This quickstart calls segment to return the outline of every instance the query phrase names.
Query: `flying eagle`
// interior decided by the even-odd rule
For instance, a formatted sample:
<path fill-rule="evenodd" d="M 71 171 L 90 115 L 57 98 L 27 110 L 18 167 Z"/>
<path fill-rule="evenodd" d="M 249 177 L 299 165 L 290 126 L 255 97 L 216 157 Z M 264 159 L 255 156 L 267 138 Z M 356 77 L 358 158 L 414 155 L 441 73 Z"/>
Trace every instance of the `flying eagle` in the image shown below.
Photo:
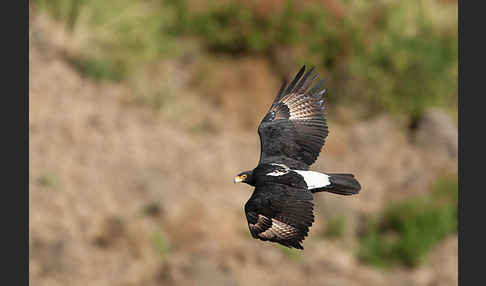
<path fill-rule="evenodd" d="M 260 137 L 261 149 L 260 159 L 257 167 L 252 170 L 240 173 L 234 179 L 234 183 L 243 182 L 255 187 L 253 194 L 245 205 L 245 211 L 250 232 L 253 237 L 265 241 L 276 242 L 290 248 L 303 249 L 301 243 L 305 238 L 314 220 L 313 209 L 313 193 L 325 191 L 341 195 L 351 195 L 359 193 L 361 186 L 352 174 L 344 174 L 324 173 L 308 170 L 310 165 L 315 162 L 323 146 L 328 133 L 328 128 L 326 122 L 326 108 L 324 80 L 320 81 L 310 88 L 318 74 L 311 75 L 315 68 L 311 68 L 304 74 L 305 66 L 303 66 L 289 85 L 284 81 L 268 112 L 259 125 L 258 132 Z"/>

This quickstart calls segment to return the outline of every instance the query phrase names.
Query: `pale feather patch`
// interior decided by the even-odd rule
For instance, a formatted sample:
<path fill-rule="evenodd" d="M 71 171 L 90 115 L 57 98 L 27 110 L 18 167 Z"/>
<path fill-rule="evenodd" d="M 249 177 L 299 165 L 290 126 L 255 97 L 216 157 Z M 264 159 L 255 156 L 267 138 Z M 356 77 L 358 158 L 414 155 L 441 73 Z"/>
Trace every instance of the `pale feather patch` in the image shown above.
<path fill-rule="evenodd" d="M 284 169 L 283 171 L 281 170 L 275 170 L 272 172 L 266 174 L 266 175 L 271 176 L 279 176 L 287 174 L 290 170 L 290 168 L 283 164 L 273 163 L 271 163 L 271 165 L 278 166 Z"/>
<path fill-rule="evenodd" d="M 309 189 L 321 188 L 327 186 L 331 184 L 328 175 L 318 172 L 313 171 L 309 171 L 293 170 L 296 172 L 300 174 L 304 179 Z"/>
<path fill-rule="evenodd" d="M 272 239 L 278 238 L 283 239 L 291 239 L 297 235 L 298 234 L 298 230 L 294 227 L 291 226 L 272 218 L 272 227 L 263 232 L 258 235 L 263 238 Z"/>
<path fill-rule="evenodd" d="M 297 235 L 298 234 L 298 230 L 294 227 L 284 223 L 272 218 L 272 229 L 274 228 L 281 237 L 285 239 L 289 239 Z"/>
<path fill-rule="evenodd" d="M 316 110 L 313 102 L 309 101 L 307 97 L 303 96 L 296 96 L 292 97 L 289 97 L 281 101 L 288 107 L 290 115 L 289 118 L 291 120 L 307 120 L 315 117 Z"/>
<path fill-rule="evenodd" d="M 265 174 L 268 176 L 279 176 L 284 175 L 288 173 L 288 171 L 284 171 L 276 170 L 272 172 Z"/>
<path fill-rule="evenodd" d="M 283 164 L 274 163 L 270 163 L 270 165 L 279 166 L 285 169 L 285 171 L 289 171 L 290 169 L 289 167 Z"/>

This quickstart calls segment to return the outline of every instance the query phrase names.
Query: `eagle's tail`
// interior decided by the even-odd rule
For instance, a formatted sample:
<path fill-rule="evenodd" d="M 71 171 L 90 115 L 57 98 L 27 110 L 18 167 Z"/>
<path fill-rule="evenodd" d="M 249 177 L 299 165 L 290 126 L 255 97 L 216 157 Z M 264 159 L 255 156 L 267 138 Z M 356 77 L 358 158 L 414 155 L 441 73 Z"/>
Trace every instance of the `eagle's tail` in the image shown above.
<path fill-rule="evenodd" d="M 330 184 L 324 187 L 314 189 L 310 189 L 312 193 L 324 191 L 337 194 L 344 195 L 350 195 L 357 194 L 361 190 L 361 186 L 359 182 L 355 178 L 353 174 L 326 174 L 329 176 L 329 180 Z"/>

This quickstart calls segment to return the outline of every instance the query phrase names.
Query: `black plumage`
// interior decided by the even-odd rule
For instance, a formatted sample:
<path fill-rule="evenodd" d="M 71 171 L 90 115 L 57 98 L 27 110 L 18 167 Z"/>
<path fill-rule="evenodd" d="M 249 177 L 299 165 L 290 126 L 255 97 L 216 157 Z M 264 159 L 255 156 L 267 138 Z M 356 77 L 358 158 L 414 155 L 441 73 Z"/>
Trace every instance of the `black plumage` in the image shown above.
<path fill-rule="evenodd" d="M 316 78 L 317 74 L 310 78 L 309 77 L 314 68 L 310 69 L 299 82 L 305 69 L 304 65 L 284 92 L 283 85 L 280 90 L 269 111 L 260 124 L 258 128 L 261 144 L 261 154 L 259 164 L 275 162 L 276 163 L 283 163 L 289 167 L 303 170 L 307 170 L 312 163 L 314 163 L 318 156 L 328 134 L 328 130 L 325 113 L 325 100 L 324 95 L 327 89 L 322 89 L 324 81 L 318 82 L 311 90 L 307 91 L 309 87 Z"/>
<path fill-rule="evenodd" d="M 320 81 L 311 88 L 310 87 L 318 75 L 312 75 L 314 68 L 309 69 L 304 75 L 305 66 L 303 66 L 289 85 L 284 81 L 268 112 L 264 117 L 258 128 L 261 145 L 260 159 L 257 167 L 250 171 L 242 172 L 235 178 L 235 182 L 244 182 L 255 187 L 253 194 L 245 205 L 245 211 L 250 231 L 253 237 L 265 241 L 277 242 L 288 247 L 303 249 L 301 243 L 307 235 L 310 228 L 314 221 L 313 208 L 313 193 L 324 191 L 342 195 L 357 194 L 362 187 L 352 174 L 325 174 L 312 171 L 308 171 L 310 165 L 314 163 L 319 155 L 329 133 L 326 120 L 326 107 L 324 81 Z"/>
<path fill-rule="evenodd" d="M 303 249 L 300 243 L 308 233 L 309 228 L 314 221 L 312 195 L 308 189 L 304 181 L 298 174 L 291 172 L 281 176 L 267 176 L 267 174 L 283 168 L 278 166 L 267 164 L 262 164 L 253 170 L 253 174 L 255 189 L 251 197 L 245 205 L 245 211 L 251 233 L 253 237 L 266 241 L 278 242 L 286 246 Z"/>

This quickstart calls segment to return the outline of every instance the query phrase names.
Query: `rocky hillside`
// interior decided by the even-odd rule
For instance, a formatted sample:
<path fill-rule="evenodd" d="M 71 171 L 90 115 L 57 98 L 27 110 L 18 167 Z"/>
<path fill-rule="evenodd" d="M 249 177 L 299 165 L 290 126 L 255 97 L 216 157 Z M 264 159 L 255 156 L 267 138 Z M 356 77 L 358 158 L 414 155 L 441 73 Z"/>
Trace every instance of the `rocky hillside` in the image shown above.
<path fill-rule="evenodd" d="M 164 76 L 176 92 L 187 96 L 173 102 L 187 106 L 161 113 L 126 100 L 132 91 L 122 84 L 100 83 L 83 77 L 73 69 L 66 57 L 66 36 L 45 17 L 39 14 L 31 23 L 29 106 L 30 161 L 29 180 L 30 191 L 29 204 L 30 283 L 34 285 L 426 285 L 457 285 L 457 235 L 453 235 L 436 245 L 427 257 L 427 262 L 415 269 L 397 268 L 386 271 L 362 263 L 355 257 L 356 235 L 363 219 L 380 211 L 390 202 L 426 192 L 439 175 L 457 172 L 457 128 L 453 120 L 441 110 L 429 110 L 413 129 L 406 128 L 392 116 L 381 114 L 362 122 L 345 123 L 329 121 L 330 135 L 321 155 L 311 169 L 355 173 L 364 188 L 359 195 L 348 198 L 322 193 L 316 196 L 316 221 L 304 243 L 305 250 L 301 252 L 287 251 L 277 245 L 250 239 L 243 208 L 252 190 L 246 185 L 234 185 L 231 180 L 236 173 L 253 167 L 258 159 L 260 146 L 256 131 L 238 127 L 241 122 L 232 123 L 231 128 L 222 128 L 228 111 L 207 102 L 190 88 L 183 76 L 187 71 L 180 63 L 167 63 Z M 347 216 L 350 227 L 339 241 L 328 239 L 323 235 L 328 219 L 338 215 Z M 220 124 L 213 127 L 214 132 L 203 132 L 186 121 L 199 121 L 202 117 Z"/>

